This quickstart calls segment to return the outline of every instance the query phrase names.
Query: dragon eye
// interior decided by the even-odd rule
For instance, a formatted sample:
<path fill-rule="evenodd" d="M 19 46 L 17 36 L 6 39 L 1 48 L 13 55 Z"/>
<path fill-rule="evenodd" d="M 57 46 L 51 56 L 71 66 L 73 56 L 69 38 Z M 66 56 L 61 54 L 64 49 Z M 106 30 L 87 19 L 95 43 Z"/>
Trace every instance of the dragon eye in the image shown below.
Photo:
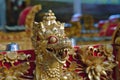
<path fill-rule="evenodd" d="M 57 42 L 58 41 L 57 37 L 53 36 L 50 36 L 48 39 L 48 43 L 53 44 Z"/>

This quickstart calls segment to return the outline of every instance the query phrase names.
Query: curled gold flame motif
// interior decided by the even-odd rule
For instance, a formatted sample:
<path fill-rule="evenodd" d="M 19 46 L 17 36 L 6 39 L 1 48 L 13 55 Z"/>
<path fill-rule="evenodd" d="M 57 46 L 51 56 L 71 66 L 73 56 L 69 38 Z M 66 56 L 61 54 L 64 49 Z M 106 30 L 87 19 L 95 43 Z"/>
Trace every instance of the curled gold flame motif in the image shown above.
<path fill-rule="evenodd" d="M 25 80 L 20 76 L 24 76 L 24 73 L 27 73 L 27 71 L 30 67 L 29 63 L 27 62 L 20 64 L 16 66 L 12 66 L 12 67 L 8 69 L 5 67 L 0 67 L 0 80 Z"/>
<path fill-rule="evenodd" d="M 84 67 L 80 73 L 84 73 L 87 74 L 86 78 L 87 76 L 89 80 L 100 80 L 102 79 L 107 80 L 111 80 L 113 79 L 112 76 L 113 69 L 116 65 L 117 64 L 114 59 L 114 57 L 112 53 L 112 46 L 110 45 L 103 45 L 97 48 L 91 47 L 90 45 L 89 49 L 85 50 L 81 55 L 80 53 L 80 58 L 82 62 L 85 66 L 80 65 L 83 67 Z M 102 54 L 100 55 L 95 56 L 94 53 L 97 52 L 97 54 Z"/>

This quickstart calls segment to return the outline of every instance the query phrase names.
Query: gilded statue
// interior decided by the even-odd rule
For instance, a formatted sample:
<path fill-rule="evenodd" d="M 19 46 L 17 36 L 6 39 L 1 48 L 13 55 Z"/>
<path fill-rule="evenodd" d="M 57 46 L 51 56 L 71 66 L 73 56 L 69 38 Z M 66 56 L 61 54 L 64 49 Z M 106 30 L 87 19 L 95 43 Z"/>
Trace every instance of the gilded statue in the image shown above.
<path fill-rule="evenodd" d="M 12 51 L 8 51 L 0 53 L 0 80 L 29 80 L 27 78 L 31 79 L 31 78 L 35 80 L 114 80 L 113 77 L 113 69 L 117 64 L 118 63 L 116 60 L 120 61 L 119 52 L 120 54 L 120 26 L 115 33 L 113 43 L 114 45 L 94 45 L 96 46 L 91 45 L 87 45 L 87 47 L 77 46 L 73 47 L 70 40 L 66 35 L 64 31 L 64 23 L 57 21 L 56 20 L 55 14 L 50 10 L 46 13 L 44 14 L 43 19 L 41 22 L 36 22 L 34 21 L 35 13 L 41 9 L 41 5 L 36 5 L 32 10 L 27 17 L 26 21 L 27 31 L 25 32 L 31 33 L 27 35 L 31 38 L 35 53 L 35 61 L 29 60 L 32 56 L 32 54 L 28 54 L 23 52 Z M 30 72 L 32 61 L 36 65 L 34 71 L 32 71 L 34 75 L 30 76 L 26 75 Z M 114 53 L 113 55 L 114 50 L 113 46 L 116 45 L 114 49 L 117 49 L 117 58 Z M 118 71 L 117 72 L 117 76 L 119 76 L 120 74 Z M 116 70 L 120 69 L 118 65 L 116 69 Z M 117 77 L 115 80 L 119 80 Z"/>
<path fill-rule="evenodd" d="M 43 17 L 43 20 L 40 22 L 34 22 L 33 27 L 33 31 L 32 42 L 35 50 L 36 58 L 36 66 L 34 74 L 35 76 L 34 80 L 102 80 L 100 79 L 107 80 L 112 80 L 112 74 L 113 70 L 112 69 L 116 66 L 116 62 L 114 59 L 113 51 L 113 47 L 110 45 L 105 45 L 94 48 L 93 46 L 89 46 L 89 47 L 85 49 L 80 49 L 83 50 L 79 52 L 78 49 L 76 53 L 76 49 L 71 46 L 71 41 L 66 36 L 64 32 L 64 24 L 56 20 L 55 14 L 51 11 L 53 10 L 49 10 Z M 108 73 L 109 71 L 109 75 Z"/>
<path fill-rule="evenodd" d="M 70 40 L 65 36 L 64 29 L 64 24 L 59 22 L 60 21 L 56 21 L 56 17 L 55 17 L 53 12 L 50 9 L 47 14 L 46 12 L 44 18 L 43 16 L 43 21 L 41 22 L 35 22 L 33 28 L 33 34 L 32 39 L 33 45 L 35 49 L 36 57 L 36 65 L 35 76 L 35 80 L 65 80 L 61 78 L 63 78 L 63 69 L 62 71 L 63 64 L 65 64 L 67 58 L 68 52 L 69 54 L 71 49 L 72 49 Z"/>

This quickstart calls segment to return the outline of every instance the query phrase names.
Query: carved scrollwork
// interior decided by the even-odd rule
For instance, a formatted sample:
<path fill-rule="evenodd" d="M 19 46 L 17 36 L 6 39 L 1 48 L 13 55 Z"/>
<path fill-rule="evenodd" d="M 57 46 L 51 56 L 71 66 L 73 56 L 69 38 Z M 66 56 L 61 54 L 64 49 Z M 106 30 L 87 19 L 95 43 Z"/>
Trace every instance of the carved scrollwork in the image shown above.
<path fill-rule="evenodd" d="M 120 64 L 120 25 L 119 23 L 113 35 L 112 42 L 114 46 L 114 51 L 116 55 L 116 58 L 115 58 L 118 62 L 118 64 Z M 115 68 L 115 69 L 116 76 L 119 76 L 115 78 L 117 79 L 115 80 L 119 80 L 120 79 L 119 75 L 120 77 L 120 69 L 119 65 Z"/>
<path fill-rule="evenodd" d="M 84 50 L 80 51 L 80 53 L 76 53 L 76 55 L 71 55 L 67 61 L 67 69 L 68 71 L 73 73 L 77 79 L 74 80 L 80 80 L 78 79 L 85 80 L 99 80 L 103 79 L 105 80 L 109 80 L 113 79 L 112 76 L 113 69 L 117 64 L 114 58 L 116 57 L 112 54 L 113 50 L 113 47 L 110 45 L 106 45 L 92 46 L 92 45 L 88 47 L 83 47 L 86 49 L 80 48 Z"/>
<path fill-rule="evenodd" d="M 9 51 L 4 54 L 0 54 L 0 61 L 1 59 L 3 66 L 5 62 L 7 62 L 11 64 L 13 67 L 14 65 L 15 64 L 13 63 L 18 62 L 18 60 L 26 60 L 30 57 L 32 56 L 30 54 L 20 53 L 19 53 L 15 51 L 11 51 L 9 52 Z"/>
<path fill-rule="evenodd" d="M 20 64 L 16 66 L 12 66 L 12 67 L 8 69 L 5 67 L 0 67 L 0 80 L 25 80 L 20 76 L 24 76 L 24 73 L 27 73 L 27 71 L 30 67 L 29 62 L 25 62 L 25 63 Z"/>

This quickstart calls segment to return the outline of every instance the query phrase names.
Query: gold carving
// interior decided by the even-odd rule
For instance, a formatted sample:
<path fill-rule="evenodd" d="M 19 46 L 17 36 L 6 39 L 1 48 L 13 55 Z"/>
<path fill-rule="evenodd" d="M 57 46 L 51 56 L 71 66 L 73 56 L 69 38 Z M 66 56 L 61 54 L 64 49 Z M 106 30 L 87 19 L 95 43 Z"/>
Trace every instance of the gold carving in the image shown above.
<path fill-rule="evenodd" d="M 120 63 L 120 22 L 117 26 L 116 30 L 114 32 L 112 39 L 112 44 L 114 45 L 114 49 L 116 49 L 113 51 L 117 53 L 115 53 L 116 55 L 115 59 L 118 61 L 119 65 L 117 65 L 116 69 L 115 67 L 115 71 L 117 78 L 116 76 L 116 80 L 120 80 L 120 76 L 119 78 L 120 74 L 120 65 L 119 67 Z"/>
<path fill-rule="evenodd" d="M 28 14 L 25 21 L 26 33 L 28 37 L 31 37 L 32 35 L 32 30 L 34 18 L 36 13 L 41 10 L 41 5 L 35 5 L 35 7 L 34 5 Z"/>
<path fill-rule="evenodd" d="M 5 56 L 5 57 L 7 60 L 8 61 L 6 62 L 13 61 L 17 60 L 17 53 L 15 52 L 8 52 Z"/>
<path fill-rule="evenodd" d="M 99 80 L 103 79 L 106 80 L 110 80 L 114 79 L 112 77 L 112 71 L 114 70 L 112 70 L 116 65 L 116 61 L 115 63 L 114 57 L 112 53 L 112 49 L 113 50 L 111 45 L 103 45 L 97 48 L 91 47 L 91 46 L 81 54 L 80 53 L 80 58 L 82 62 L 84 65 L 84 66 L 80 64 L 78 65 L 81 65 L 81 69 L 80 67 L 81 72 L 79 73 L 83 73 L 87 74 L 87 76 L 85 76 L 89 78 L 89 80 Z M 94 55 L 95 51 L 98 55 L 96 56 Z M 84 79 L 86 80 L 88 78 Z M 109 71 L 109 76 L 108 74 Z"/>
<path fill-rule="evenodd" d="M 64 62 L 68 61 L 68 55 L 72 55 L 74 59 L 75 59 L 76 54 L 72 46 L 71 45 L 71 41 L 66 36 L 64 32 L 64 24 L 57 21 L 56 22 L 56 18 L 51 10 L 49 10 L 47 14 L 46 12 L 42 22 L 34 22 L 33 29 L 33 31 L 32 42 L 35 49 L 36 57 L 36 63 L 35 76 L 35 80 L 89 80 L 100 80 L 102 79 L 107 80 L 111 80 L 112 78 L 112 70 L 116 65 L 113 54 L 112 55 L 113 49 L 111 45 L 105 46 L 101 46 L 97 48 L 95 48 L 92 46 L 90 47 L 86 50 L 80 53 L 76 53 L 78 54 L 79 54 L 79 61 L 82 63 L 78 63 L 75 61 L 70 62 L 70 66 L 69 67 L 65 69 L 63 68 L 66 63 Z M 79 73 L 83 73 L 87 75 L 84 77 L 79 75 Z M 76 69 L 80 70 L 77 72 L 75 72 Z M 109 71 L 109 75 L 107 74 Z M 97 51 L 97 55 L 96 53 Z"/>
<path fill-rule="evenodd" d="M 36 77 L 35 75 L 36 80 L 63 80 L 65 79 L 61 79 L 63 74 L 63 70 L 62 69 L 63 65 L 65 62 L 67 58 L 67 56 L 70 51 L 70 49 L 72 49 L 70 40 L 66 37 L 65 38 L 64 29 L 64 24 L 57 21 L 56 22 L 56 17 L 55 17 L 53 12 L 50 9 L 48 13 L 45 13 L 45 17 L 44 15 L 43 20 L 42 22 L 35 22 L 34 25 L 33 30 L 33 34 L 34 34 L 32 38 L 33 44 L 34 48 L 35 46 L 36 58 L 36 71 L 35 69 Z"/>
<path fill-rule="evenodd" d="M 115 40 L 115 44 L 116 44 L 120 45 L 120 37 L 117 37 Z"/>
<path fill-rule="evenodd" d="M 0 80 L 26 80 L 24 79 L 20 76 L 24 76 L 24 73 L 27 73 L 27 71 L 30 67 L 28 66 L 30 66 L 28 62 L 27 62 L 20 64 L 16 66 L 10 67 L 9 69 L 5 67 L 0 67 Z"/>
<path fill-rule="evenodd" d="M 22 53 L 15 52 L 17 51 L 13 51 L 9 52 L 10 51 L 6 52 L 5 54 L 3 53 L 4 54 L 0 54 L 0 60 L 2 63 L 2 64 L 0 68 L 0 80 L 25 80 L 21 78 L 23 77 L 20 76 L 28 77 L 29 76 L 25 76 L 24 73 L 27 73 L 27 71 L 30 67 L 29 62 L 20 63 L 16 65 L 13 64 L 19 60 L 27 60 L 31 55 L 30 54 L 26 54 L 21 52 Z M 10 62 L 10 67 L 9 67 L 5 65 L 6 61 L 9 65 Z"/>
<path fill-rule="evenodd" d="M 4 66 L 5 61 L 6 62 L 12 63 L 10 64 L 13 66 L 14 66 L 14 62 L 17 62 L 19 60 L 26 60 L 30 57 L 32 56 L 30 54 L 20 53 L 19 53 L 15 51 L 8 52 L 10 51 L 6 52 L 6 54 L 0 54 L 0 59 L 2 62 Z"/>

